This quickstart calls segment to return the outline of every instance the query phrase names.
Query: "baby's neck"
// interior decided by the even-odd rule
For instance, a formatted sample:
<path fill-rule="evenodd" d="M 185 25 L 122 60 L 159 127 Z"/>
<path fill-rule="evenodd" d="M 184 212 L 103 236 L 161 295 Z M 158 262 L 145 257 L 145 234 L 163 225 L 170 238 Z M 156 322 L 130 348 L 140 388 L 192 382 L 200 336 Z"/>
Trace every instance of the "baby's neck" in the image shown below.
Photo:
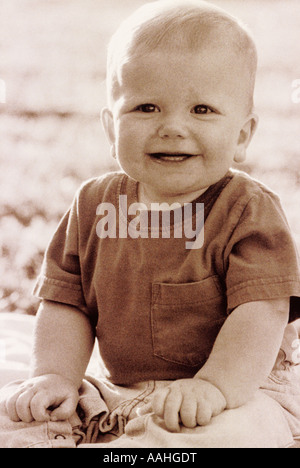
<path fill-rule="evenodd" d="M 195 200 L 199 197 L 206 191 L 208 187 L 192 192 L 181 194 L 177 194 L 173 195 L 171 194 L 159 193 L 150 189 L 144 184 L 138 183 L 138 202 L 146 205 L 148 210 L 151 210 L 151 205 L 157 203 L 155 204 L 160 204 L 164 203 L 170 206 L 175 203 L 179 204 L 182 206 L 186 203 L 190 203 Z"/>

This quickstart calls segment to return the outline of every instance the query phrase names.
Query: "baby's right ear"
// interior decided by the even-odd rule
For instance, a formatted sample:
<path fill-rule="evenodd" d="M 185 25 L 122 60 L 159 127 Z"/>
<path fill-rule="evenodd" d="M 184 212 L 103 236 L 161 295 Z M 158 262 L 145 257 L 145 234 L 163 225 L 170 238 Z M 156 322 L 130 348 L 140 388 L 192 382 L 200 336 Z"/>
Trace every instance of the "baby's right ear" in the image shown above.
<path fill-rule="evenodd" d="M 114 158 L 115 156 L 115 149 L 114 151 L 115 145 L 115 135 L 114 122 L 113 115 L 110 109 L 108 108 L 103 108 L 101 112 L 101 119 L 104 130 L 107 138 L 111 146 L 111 152 L 113 156 Z"/>
<path fill-rule="evenodd" d="M 115 137 L 114 124 L 112 111 L 108 108 L 107 107 L 102 109 L 101 114 L 101 119 L 104 130 L 107 138 L 110 144 L 114 144 L 115 142 Z"/>

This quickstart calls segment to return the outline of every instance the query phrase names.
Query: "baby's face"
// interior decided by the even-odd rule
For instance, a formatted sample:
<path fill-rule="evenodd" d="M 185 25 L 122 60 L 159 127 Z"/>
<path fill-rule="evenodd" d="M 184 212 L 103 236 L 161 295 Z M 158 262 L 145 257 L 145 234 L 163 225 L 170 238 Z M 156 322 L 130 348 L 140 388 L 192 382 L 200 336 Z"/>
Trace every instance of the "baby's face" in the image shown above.
<path fill-rule="evenodd" d="M 120 87 L 112 108 L 103 111 L 103 122 L 120 165 L 128 175 L 139 182 L 141 201 L 156 202 L 186 202 L 191 201 L 224 176 L 234 161 L 242 161 L 245 156 L 245 151 L 255 127 L 256 117 L 249 113 L 249 90 L 247 84 L 247 75 L 241 59 L 226 49 L 218 49 L 209 47 L 196 53 L 169 53 L 162 51 L 156 51 L 143 57 L 133 59 L 123 66 Z"/>

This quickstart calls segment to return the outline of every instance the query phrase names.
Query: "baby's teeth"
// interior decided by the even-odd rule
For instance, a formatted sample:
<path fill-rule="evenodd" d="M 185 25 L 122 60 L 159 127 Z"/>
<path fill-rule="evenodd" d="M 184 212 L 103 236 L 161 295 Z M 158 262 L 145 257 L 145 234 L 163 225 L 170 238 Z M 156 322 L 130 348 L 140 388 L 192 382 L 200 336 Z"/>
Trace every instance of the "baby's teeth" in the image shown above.
<path fill-rule="evenodd" d="M 188 157 L 186 156 L 161 156 L 160 159 L 167 161 L 182 161 L 186 159 Z"/>

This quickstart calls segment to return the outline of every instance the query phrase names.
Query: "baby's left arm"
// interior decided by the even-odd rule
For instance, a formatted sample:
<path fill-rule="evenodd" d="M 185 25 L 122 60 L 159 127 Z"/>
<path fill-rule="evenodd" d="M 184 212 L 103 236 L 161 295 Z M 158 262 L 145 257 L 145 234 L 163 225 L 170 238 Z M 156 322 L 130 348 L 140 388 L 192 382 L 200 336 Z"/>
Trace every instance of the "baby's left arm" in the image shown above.
<path fill-rule="evenodd" d="M 213 416 L 217 415 L 226 408 L 230 409 L 238 407 L 246 403 L 263 383 L 273 368 L 282 340 L 285 327 L 288 321 L 289 311 L 289 298 L 251 302 L 240 305 L 229 315 L 218 335 L 208 360 L 193 379 L 182 379 L 174 382 L 155 397 L 153 404 L 154 412 L 164 418 L 167 428 L 171 431 L 179 431 L 179 417 L 184 426 L 191 427 L 207 424 Z"/>

